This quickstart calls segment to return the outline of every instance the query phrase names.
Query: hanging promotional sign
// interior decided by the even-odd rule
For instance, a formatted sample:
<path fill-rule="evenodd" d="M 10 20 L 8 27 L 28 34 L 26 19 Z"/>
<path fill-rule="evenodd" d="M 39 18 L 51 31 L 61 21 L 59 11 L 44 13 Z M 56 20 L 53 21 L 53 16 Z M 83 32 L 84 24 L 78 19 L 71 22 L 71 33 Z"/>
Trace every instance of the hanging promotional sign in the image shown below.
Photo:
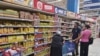
<path fill-rule="evenodd" d="M 34 8 L 39 10 L 49 12 L 54 13 L 54 6 L 40 1 L 36 0 L 34 0 Z"/>
<path fill-rule="evenodd" d="M 54 6 L 46 3 L 44 3 L 43 10 L 44 11 L 54 13 L 54 8 L 55 10 Z"/>
<path fill-rule="evenodd" d="M 44 6 L 43 2 L 36 0 L 34 0 L 34 8 L 39 10 L 43 10 L 43 4 Z"/>
<path fill-rule="evenodd" d="M 62 15 L 66 15 L 66 10 L 63 9 L 58 7 L 55 7 L 55 13 L 58 14 Z"/>

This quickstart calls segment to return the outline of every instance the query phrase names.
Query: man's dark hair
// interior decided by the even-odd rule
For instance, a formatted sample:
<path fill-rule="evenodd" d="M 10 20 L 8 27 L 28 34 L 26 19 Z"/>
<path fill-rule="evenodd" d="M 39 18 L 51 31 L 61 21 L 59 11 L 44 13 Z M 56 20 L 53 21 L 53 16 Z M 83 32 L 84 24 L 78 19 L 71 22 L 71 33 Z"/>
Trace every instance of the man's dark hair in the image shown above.
<path fill-rule="evenodd" d="M 91 28 L 90 25 L 86 25 L 84 26 L 88 29 Z"/>
<path fill-rule="evenodd" d="M 79 26 L 79 23 L 77 22 L 74 23 L 78 25 L 76 26 Z"/>

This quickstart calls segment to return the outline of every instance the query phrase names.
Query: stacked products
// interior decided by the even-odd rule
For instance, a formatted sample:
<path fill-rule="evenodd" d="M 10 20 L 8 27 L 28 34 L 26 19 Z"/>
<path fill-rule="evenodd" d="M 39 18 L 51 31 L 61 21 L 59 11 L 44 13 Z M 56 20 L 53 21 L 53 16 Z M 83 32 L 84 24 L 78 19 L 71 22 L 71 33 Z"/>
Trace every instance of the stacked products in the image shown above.
<path fill-rule="evenodd" d="M 0 1 L 0 8 L 3 8 L 1 9 L 0 10 L 0 56 L 8 56 L 6 55 L 12 56 L 16 55 L 17 56 L 30 56 L 28 55 L 35 56 L 49 56 L 50 54 L 50 44 L 52 40 L 52 36 L 53 36 L 55 32 L 59 30 L 62 31 L 62 36 L 66 37 L 70 37 L 69 36 L 72 30 L 74 24 L 72 24 L 72 21 L 77 20 L 76 17 L 74 20 L 75 14 L 76 13 L 70 12 L 72 13 L 67 13 L 66 11 L 61 8 L 61 9 L 57 7 L 57 9 L 56 7 L 42 2 L 37 0 L 4 0 Z M 68 14 L 70 16 L 68 20 L 66 14 Z M 41 4 L 41 3 L 43 3 L 43 7 Z M 40 4 L 38 4 L 39 1 Z M 4 5 L 5 7 L 5 8 L 3 7 Z M 64 16 L 62 15 L 63 13 L 64 15 Z M 50 6 L 49 8 L 47 7 Z M 1 5 L 2 3 L 2 7 Z M 34 6 L 34 10 L 33 8 Z M 56 11 L 54 10 L 56 9 Z"/>

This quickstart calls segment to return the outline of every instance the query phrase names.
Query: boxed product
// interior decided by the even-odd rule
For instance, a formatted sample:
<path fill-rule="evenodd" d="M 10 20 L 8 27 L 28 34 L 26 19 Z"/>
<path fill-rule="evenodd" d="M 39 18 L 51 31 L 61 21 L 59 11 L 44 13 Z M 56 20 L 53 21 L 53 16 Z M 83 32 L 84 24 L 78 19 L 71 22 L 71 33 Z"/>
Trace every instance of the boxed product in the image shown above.
<path fill-rule="evenodd" d="M 25 18 L 25 12 L 24 11 L 20 11 L 19 13 L 19 17 L 23 19 Z"/>
<path fill-rule="evenodd" d="M 24 0 L 24 3 L 26 6 L 33 7 L 33 0 Z"/>
<path fill-rule="evenodd" d="M 0 34 L 1 34 L 5 33 L 3 32 L 3 28 L 0 28 Z"/>
<path fill-rule="evenodd" d="M 33 7 L 34 6 L 33 2 L 34 4 L 33 0 L 29 0 L 28 5 L 29 7 Z"/>
<path fill-rule="evenodd" d="M 34 20 L 34 16 L 35 15 L 31 14 L 29 15 L 29 19 Z"/>
<path fill-rule="evenodd" d="M 16 41 L 19 42 L 24 40 L 24 36 L 22 35 L 18 35 L 20 36 L 16 36 Z"/>
<path fill-rule="evenodd" d="M 18 18 L 19 17 L 19 13 L 16 11 L 11 9 L 7 9 L 3 11 L 3 16 L 13 17 L 17 17 Z"/>
<path fill-rule="evenodd" d="M 0 9 L 0 16 L 3 16 L 3 10 Z"/>
<path fill-rule="evenodd" d="M 26 4 L 24 4 L 25 0 L 12 0 L 12 2 L 17 4 L 24 5 Z"/>
<path fill-rule="evenodd" d="M 16 36 L 8 36 L 8 43 L 12 43 L 16 42 L 17 39 Z"/>
<path fill-rule="evenodd" d="M 2 0 L 8 2 L 12 2 L 12 0 Z"/>
<path fill-rule="evenodd" d="M 14 0 L 10 1 L 13 2 L 13 3 L 26 6 L 33 7 L 33 0 Z M 6 0 L 8 1 L 10 0 Z"/>
<path fill-rule="evenodd" d="M 25 12 L 25 19 L 29 19 L 30 13 L 29 12 Z"/>

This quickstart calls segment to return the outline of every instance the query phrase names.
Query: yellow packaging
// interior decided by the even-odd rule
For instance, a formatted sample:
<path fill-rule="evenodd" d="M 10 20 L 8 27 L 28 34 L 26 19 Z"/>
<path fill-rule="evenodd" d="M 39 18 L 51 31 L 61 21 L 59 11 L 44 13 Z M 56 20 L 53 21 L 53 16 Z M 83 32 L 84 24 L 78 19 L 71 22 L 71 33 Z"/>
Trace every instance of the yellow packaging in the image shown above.
<path fill-rule="evenodd" d="M 24 0 L 24 5 L 27 5 L 28 7 L 29 0 Z"/>
<path fill-rule="evenodd" d="M 22 35 L 16 37 L 18 42 L 19 42 L 24 40 L 24 36 Z"/>
<path fill-rule="evenodd" d="M 0 16 L 3 16 L 3 10 L 0 10 Z"/>
<path fill-rule="evenodd" d="M 7 2 L 12 2 L 12 0 L 3 0 Z"/>
<path fill-rule="evenodd" d="M 5 35 L 8 31 L 8 29 L 7 28 L 3 28 L 3 33 L 5 33 Z"/>
<path fill-rule="evenodd" d="M 12 0 L 12 2 L 17 4 L 24 5 L 24 0 Z"/>
<path fill-rule="evenodd" d="M 20 27 L 20 32 L 23 33 L 24 32 L 22 27 L 21 29 Z"/>
<path fill-rule="evenodd" d="M 3 32 L 3 28 L 0 28 L 0 34 L 1 34 L 5 33 Z"/>

